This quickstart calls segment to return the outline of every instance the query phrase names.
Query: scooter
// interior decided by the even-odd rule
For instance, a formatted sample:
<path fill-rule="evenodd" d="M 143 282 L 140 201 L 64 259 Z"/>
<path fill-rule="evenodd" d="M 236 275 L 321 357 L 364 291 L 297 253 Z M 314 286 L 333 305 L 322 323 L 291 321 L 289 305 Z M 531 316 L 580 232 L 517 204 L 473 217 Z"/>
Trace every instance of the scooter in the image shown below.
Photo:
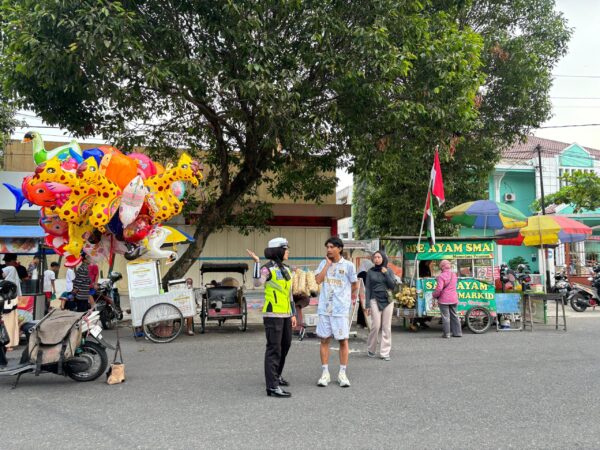
<path fill-rule="evenodd" d="M 574 283 L 568 298 L 570 304 L 573 309 L 578 312 L 584 312 L 589 306 L 594 308 L 600 304 L 600 297 L 598 293 L 600 292 L 600 265 L 597 265 L 593 268 L 594 276 L 587 279 L 592 282 L 591 287 L 578 283 Z"/>
<path fill-rule="evenodd" d="M 521 289 L 523 293 L 531 289 L 531 285 L 532 279 L 530 275 L 531 272 L 528 265 L 523 264 L 519 264 L 517 268 L 517 272 L 515 274 L 516 279 L 521 285 Z"/>
<path fill-rule="evenodd" d="M 23 326 L 26 330 L 27 344 L 18 363 L 14 363 L 6 359 L 4 346 L 0 346 L 0 376 L 17 376 L 13 389 L 17 386 L 21 376 L 27 373 L 35 373 L 36 376 L 43 372 L 67 376 L 78 382 L 87 382 L 95 380 L 105 372 L 108 365 L 108 359 L 105 348 L 114 349 L 114 347 L 105 341 L 102 335 L 102 328 L 99 324 L 100 314 L 96 311 L 88 311 L 79 318 L 76 326 L 81 328 L 81 341 L 71 357 L 51 363 L 39 364 L 29 356 L 29 341 L 35 331 L 40 328 L 46 319 L 51 316 L 52 312 L 47 315 L 39 321 L 27 323 Z M 16 296 L 16 286 L 9 281 L 3 280 L 0 283 L 0 321 L 3 304 Z"/>
<path fill-rule="evenodd" d="M 103 329 L 111 329 L 115 328 L 119 320 L 123 320 L 123 314 L 120 305 L 120 297 L 118 291 L 114 286 L 116 282 L 122 279 L 121 273 L 117 272 L 111 272 L 108 280 L 101 283 L 94 298 L 95 305 L 94 310 L 99 312 Z"/>
<path fill-rule="evenodd" d="M 555 274 L 554 278 L 555 282 L 550 291 L 552 293 L 557 293 L 563 295 L 563 302 L 565 305 L 568 301 L 569 294 L 572 289 L 571 285 L 566 274 L 562 271 Z"/>

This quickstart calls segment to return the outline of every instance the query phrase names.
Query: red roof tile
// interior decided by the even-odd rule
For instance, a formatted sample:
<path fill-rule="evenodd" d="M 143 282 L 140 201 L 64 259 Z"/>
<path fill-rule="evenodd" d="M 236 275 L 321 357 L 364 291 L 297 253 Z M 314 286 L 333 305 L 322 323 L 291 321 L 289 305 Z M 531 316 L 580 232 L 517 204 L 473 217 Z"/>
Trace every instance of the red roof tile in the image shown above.
<path fill-rule="evenodd" d="M 547 157 L 556 156 L 572 144 L 542 138 L 534 136 L 528 136 L 524 142 L 518 142 L 511 147 L 507 148 L 502 151 L 502 159 L 519 160 L 528 160 L 537 156 L 536 146 L 540 144 L 542 156 Z M 600 160 L 600 150 L 581 146 L 583 148 L 589 152 L 594 159 Z"/>

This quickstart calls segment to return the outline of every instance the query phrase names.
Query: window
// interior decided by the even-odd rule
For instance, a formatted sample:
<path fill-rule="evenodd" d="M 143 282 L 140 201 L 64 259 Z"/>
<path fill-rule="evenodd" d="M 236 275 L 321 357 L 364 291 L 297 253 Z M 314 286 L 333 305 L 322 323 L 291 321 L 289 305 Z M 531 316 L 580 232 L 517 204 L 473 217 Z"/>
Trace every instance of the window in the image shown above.
<path fill-rule="evenodd" d="M 566 175 L 571 175 L 576 172 L 591 173 L 595 173 L 595 169 L 591 168 L 585 168 L 587 169 L 579 168 L 561 168 L 563 167 L 559 168 L 559 189 L 568 185 L 566 181 L 561 178 Z"/>

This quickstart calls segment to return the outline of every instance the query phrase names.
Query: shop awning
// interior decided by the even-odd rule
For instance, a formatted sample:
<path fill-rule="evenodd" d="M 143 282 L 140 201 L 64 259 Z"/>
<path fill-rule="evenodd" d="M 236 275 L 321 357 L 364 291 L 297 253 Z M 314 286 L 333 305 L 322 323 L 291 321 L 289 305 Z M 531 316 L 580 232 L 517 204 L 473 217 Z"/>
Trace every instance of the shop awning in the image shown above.
<path fill-rule="evenodd" d="M 42 227 L 38 226 L 14 225 L 0 225 L 0 238 L 6 239 L 29 238 L 45 238 L 45 233 Z"/>

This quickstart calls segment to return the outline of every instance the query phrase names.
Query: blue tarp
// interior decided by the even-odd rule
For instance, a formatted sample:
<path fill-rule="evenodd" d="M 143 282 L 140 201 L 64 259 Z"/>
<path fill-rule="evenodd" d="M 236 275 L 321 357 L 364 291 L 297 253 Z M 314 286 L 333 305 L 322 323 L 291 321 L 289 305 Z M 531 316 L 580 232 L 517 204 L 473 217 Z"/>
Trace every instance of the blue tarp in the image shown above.
<path fill-rule="evenodd" d="M 32 226 L 18 225 L 0 225 L 0 239 L 17 238 L 24 238 L 43 239 L 46 234 L 42 227 L 36 225 Z"/>

